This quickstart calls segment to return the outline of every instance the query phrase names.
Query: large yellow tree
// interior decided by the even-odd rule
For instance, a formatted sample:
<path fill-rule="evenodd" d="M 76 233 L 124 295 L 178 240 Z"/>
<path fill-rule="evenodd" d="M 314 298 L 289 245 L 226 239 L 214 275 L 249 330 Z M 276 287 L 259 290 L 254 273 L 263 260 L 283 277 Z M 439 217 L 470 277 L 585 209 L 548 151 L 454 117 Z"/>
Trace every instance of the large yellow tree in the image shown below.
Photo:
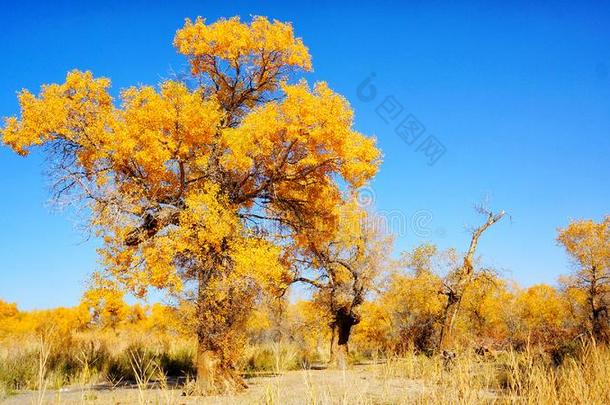
<path fill-rule="evenodd" d="M 373 140 L 352 129 L 353 112 L 345 99 L 320 82 L 311 89 L 304 80 L 294 81 L 299 72 L 311 70 L 310 54 L 289 24 L 257 17 L 247 24 L 236 17 L 207 24 L 204 19 L 189 21 L 175 34 L 174 45 L 190 64 L 191 77 L 184 81 L 167 80 L 156 86 L 131 87 L 122 91 L 118 103 L 109 94 L 110 81 L 87 72 L 71 71 L 63 84 L 44 85 L 38 97 L 24 89 L 19 96 L 21 115 L 6 119 L 2 132 L 3 142 L 24 156 L 35 146 L 43 146 L 50 158 L 56 197 L 82 197 L 89 205 L 91 226 L 105 242 L 100 252 L 104 265 L 104 275 L 135 294 L 143 295 L 152 287 L 193 298 L 196 308 L 198 348 L 197 363 L 198 380 L 202 389 L 216 391 L 243 384 L 234 369 L 243 324 L 261 288 L 282 289 L 288 281 L 288 247 L 306 245 L 312 234 L 320 241 L 334 238 L 338 216 L 337 208 L 345 197 L 345 188 L 360 187 L 376 173 L 380 155 Z"/>

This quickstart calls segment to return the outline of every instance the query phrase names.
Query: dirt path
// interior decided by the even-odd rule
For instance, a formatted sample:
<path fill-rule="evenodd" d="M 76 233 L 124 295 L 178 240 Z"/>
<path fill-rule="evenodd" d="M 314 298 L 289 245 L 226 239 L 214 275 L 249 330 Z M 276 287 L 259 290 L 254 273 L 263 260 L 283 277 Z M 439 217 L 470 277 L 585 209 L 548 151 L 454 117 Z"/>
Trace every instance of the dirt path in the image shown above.
<path fill-rule="evenodd" d="M 223 405 L 246 404 L 280 404 L 284 405 L 309 404 L 390 404 L 410 402 L 422 392 L 423 384 L 417 381 L 388 377 L 382 377 L 378 370 L 364 366 L 344 371 L 322 370 L 311 370 L 291 371 L 275 377 L 255 377 L 247 380 L 249 388 L 240 394 L 228 396 L 204 397 L 190 397 L 182 396 L 182 391 L 175 389 L 152 389 L 140 391 L 136 388 L 99 388 L 93 389 L 71 388 L 60 391 L 50 391 L 45 394 L 42 403 L 49 404 L 134 404 L 142 403 L 153 404 L 216 404 Z M 38 404 L 38 393 L 30 392 L 8 398 L 1 404 Z"/>

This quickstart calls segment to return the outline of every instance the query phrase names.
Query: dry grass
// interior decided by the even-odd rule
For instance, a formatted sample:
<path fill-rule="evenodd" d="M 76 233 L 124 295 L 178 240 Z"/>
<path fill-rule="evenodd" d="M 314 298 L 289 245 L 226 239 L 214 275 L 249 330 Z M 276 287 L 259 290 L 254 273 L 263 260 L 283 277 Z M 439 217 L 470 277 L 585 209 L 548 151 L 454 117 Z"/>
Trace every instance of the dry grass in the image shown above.
<path fill-rule="evenodd" d="M 194 354 L 192 342 L 186 340 L 133 335 L 129 336 L 111 332 L 105 333 L 78 333 L 68 336 L 46 331 L 36 336 L 25 336 L 18 339 L 10 339 L 0 342 L 0 399 L 22 391 L 31 390 L 44 394 L 44 390 L 58 390 L 69 386 L 90 387 L 103 383 L 119 386 L 131 382 L 143 385 L 153 380 L 157 381 L 180 377 L 185 378 L 194 373 L 192 361 Z"/>
<path fill-rule="evenodd" d="M 610 389 L 607 384 L 610 379 L 610 351 L 605 347 L 597 347 L 593 342 L 582 346 L 576 355 L 566 357 L 560 365 L 555 365 L 546 353 L 530 348 L 524 352 L 502 352 L 488 358 L 483 358 L 469 351 L 459 354 L 452 363 L 447 365 L 438 357 L 417 356 L 412 354 L 389 361 L 380 369 L 386 378 L 397 377 L 421 382 L 422 390 L 412 401 L 420 403 L 444 403 L 467 404 L 487 403 L 560 404 L 610 404 Z"/>
<path fill-rule="evenodd" d="M 0 357 L 0 393 L 8 403 L 48 403 L 59 404 L 132 403 L 181 404 L 185 403 L 234 404 L 387 404 L 418 403 L 467 404 L 493 403 L 554 404 L 610 404 L 610 349 L 589 342 L 564 358 L 560 365 L 555 365 L 550 356 L 539 350 L 529 348 L 523 352 L 500 352 L 492 356 L 482 357 L 469 350 L 461 351 L 450 364 L 438 357 L 410 353 L 375 364 L 354 366 L 346 370 L 317 370 L 301 369 L 297 366 L 302 355 L 299 348 L 291 345 L 270 345 L 248 348 L 248 355 L 258 361 L 250 364 L 272 372 L 271 375 L 248 378 L 249 389 L 239 394 L 207 398 L 182 396 L 189 389 L 167 377 L 168 359 L 182 357 L 174 368 L 192 362 L 192 352 L 177 344 L 149 341 L 146 346 L 129 343 L 118 344 L 110 350 L 100 343 L 74 343 L 75 347 L 51 347 L 49 338 L 1 349 Z M 76 359 L 68 361 L 66 353 L 71 353 Z M 257 368 L 250 368 L 251 375 L 256 375 Z M 74 365 L 74 369 L 66 368 L 67 363 Z"/>

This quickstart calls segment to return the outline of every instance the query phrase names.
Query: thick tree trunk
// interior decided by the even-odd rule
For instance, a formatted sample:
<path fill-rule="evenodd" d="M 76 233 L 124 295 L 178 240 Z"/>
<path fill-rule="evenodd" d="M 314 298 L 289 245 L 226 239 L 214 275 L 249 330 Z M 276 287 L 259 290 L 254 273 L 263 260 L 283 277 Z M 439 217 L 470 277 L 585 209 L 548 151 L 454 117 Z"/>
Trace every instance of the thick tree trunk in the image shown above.
<path fill-rule="evenodd" d="M 329 365 L 329 367 L 334 367 L 342 369 L 347 367 L 349 351 L 349 340 L 353 326 L 359 323 L 359 319 L 344 308 L 343 308 L 336 312 L 334 323 L 332 325 L 331 350 Z"/>
<path fill-rule="evenodd" d="M 227 335 L 223 325 L 215 325 L 213 320 L 208 319 L 210 313 L 215 311 L 210 305 L 208 291 L 209 274 L 205 271 L 200 271 L 198 283 L 197 312 L 197 333 L 196 378 L 198 393 L 204 395 L 238 391 L 248 387 L 237 372 L 225 352 L 227 349 L 221 345 L 226 343 L 223 338 Z"/>
<path fill-rule="evenodd" d="M 201 343 L 198 344 L 196 363 L 197 381 L 201 390 L 205 392 L 213 391 L 214 383 L 214 378 L 217 373 L 216 367 L 220 361 L 215 356 L 213 351 L 205 350 Z"/>
<path fill-rule="evenodd" d="M 337 350 L 337 345 L 336 326 L 334 322 L 329 325 L 331 328 L 330 353 L 329 351 L 329 365 L 333 364 L 335 362 Z"/>
<path fill-rule="evenodd" d="M 247 387 L 241 376 L 237 373 L 235 369 L 223 361 L 222 351 L 219 349 L 210 349 L 207 343 L 199 341 L 196 360 L 197 386 L 200 394 L 214 394 L 239 391 Z"/>
<path fill-rule="evenodd" d="M 345 369 L 348 364 L 348 360 L 349 350 L 347 344 L 340 344 L 336 343 L 332 354 L 330 363 L 329 364 L 329 368 Z"/>

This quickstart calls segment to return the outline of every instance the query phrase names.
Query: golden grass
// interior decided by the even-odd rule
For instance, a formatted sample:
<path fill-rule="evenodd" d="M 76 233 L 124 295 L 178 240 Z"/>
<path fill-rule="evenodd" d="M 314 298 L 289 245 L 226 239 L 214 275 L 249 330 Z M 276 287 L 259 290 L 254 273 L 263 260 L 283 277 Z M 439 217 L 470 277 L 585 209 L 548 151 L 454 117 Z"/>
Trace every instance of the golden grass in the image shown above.
<path fill-rule="evenodd" d="M 175 387 L 167 381 L 168 359 L 180 357 L 175 353 L 183 353 L 178 365 L 192 361 L 193 350 L 183 348 L 193 343 L 149 339 L 145 345 L 134 337 L 129 343 L 120 337 L 109 334 L 104 342 L 91 342 L 92 336 L 81 336 L 57 347 L 51 338 L 0 345 L 0 399 L 19 400 L 26 398 L 28 403 L 103 403 L 110 401 L 169 404 L 180 403 L 198 403 L 331 404 L 405 404 L 409 403 L 468 404 L 492 403 L 497 404 L 610 404 L 610 349 L 586 342 L 556 366 L 548 354 L 531 347 L 522 352 L 507 351 L 483 358 L 470 350 L 461 351 L 452 362 L 446 364 L 440 356 L 428 356 L 412 353 L 384 360 L 378 364 L 353 366 L 345 370 L 295 370 L 300 348 L 289 345 L 269 345 L 247 348 L 247 354 L 254 358 L 263 358 L 259 365 L 274 375 L 249 379 L 250 389 L 232 396 L 208 398 L 181 396 L 189 387 Z M 115 389 L 104 392 L 96 391 L 92 384 L 110 379 L 111 370 L 116 374 L 112 378 L 134 381 L 128 390 L 116 384 Z M 59 393 L 57 388 L 68 385 L 78 386 L 80 390 L 76 396 Z M 27 394 L 18 394 L 23 389 L 34 390 Z"/>

